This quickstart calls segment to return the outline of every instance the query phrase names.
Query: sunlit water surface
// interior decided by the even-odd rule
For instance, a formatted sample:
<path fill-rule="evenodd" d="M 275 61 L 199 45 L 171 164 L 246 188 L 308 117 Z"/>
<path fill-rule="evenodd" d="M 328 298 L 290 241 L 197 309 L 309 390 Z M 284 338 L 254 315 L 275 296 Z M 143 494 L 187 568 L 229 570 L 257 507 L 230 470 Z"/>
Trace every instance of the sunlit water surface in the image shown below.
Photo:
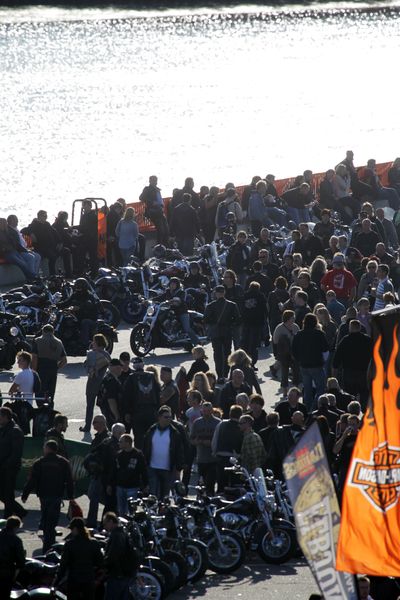
<path fill-rule="evenodd" d="M 135 201 L 149 174 L 157 173 L 164 196 L 183 184 L 184 177 L 193 175 L 197 189 L 201 184 L 245 183 L 255 174 L 275 173 L 277 177 L 297 174 L 307 168 L 319 171 L 336 164 L 348 148 L 354 149 L 359 165 L 371 156 L 380 161 L 391 160 L 400 153 L 400 134 L 397 62 L 400 34 L 400 13 L 336 14 L 320 20 L 299 9 L 296 17 L 250 9 L 209 13 L 205 10 L 138 13 L 108 9 L 87 11 L 32 8 L 23 10 L 0 9 L 0 186 L 1 214 L 17 210 L 24 224 L 40 208 L 47 207 L 50 219 L 61 208 L 70 210 L 72 199 L 98 195 L 111 201 L 120 196 Z"/>

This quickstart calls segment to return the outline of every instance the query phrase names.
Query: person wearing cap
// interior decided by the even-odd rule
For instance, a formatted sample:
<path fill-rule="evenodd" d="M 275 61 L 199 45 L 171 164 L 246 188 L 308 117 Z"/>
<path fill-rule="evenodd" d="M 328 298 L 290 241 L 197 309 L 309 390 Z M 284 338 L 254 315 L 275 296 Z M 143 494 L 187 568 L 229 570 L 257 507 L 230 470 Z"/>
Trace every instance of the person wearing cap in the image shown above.
<path fill-rule="evenodd" d="M 32 346 L 32 361 L 31 366 L 33 370 L 37 372 L 41 381 L 41 390 L 40 395 L 46 397 L 54 406 L 54 401 L 58 371 L 64 367 L 67 363 L 67 358 L 65 349 L 61 340 L 54 335 L 54 327 L 50 324 L 46 324 L 42 329 L 42 335 L 34 340 Z"/>
<path fill-rule="evenodd" d="M 3 528 L 0 532 L 0 600 L 9 600 L 15 577 L 18 570 L 24 567 L 25 563 L 25 552 L 22 540 L 17 536 L 17 531 L 22 525 L 21 521 L 18 516 L 13 515 L 8 518 Z"/>
<path fill-rule="evenodd" d="M 324 275 L 321 280 L 321 290 L 325 293 L 329 290 L 335 291 L 337 299 L 346 307 L 355 300 L 357 287 L 357 281 L 351 272 L 345 268 L 345 258 L 343 254 L 338 252 L 334 255 L 332 263 L 333 268 Z"/>
<path fill-rule="evenodd" d="M 76 517 L 71 520 L 68 526 L 71 532 L 69 537 L 62 549 L 61 559 L 54 583 L 55 587 L 65 577 L 67 577 L 67 596 L 68 600 L 94 600 L 95 596 L 95 579 L 97 569 L 101 568 L 103 564 L 103 556 L 100 543 L 95 539 L 91 538 L 89 530 L 85 526 L 84 520 L 80 517 Z"/>
<path fill-rule="evenodd" d="M 24 487 L 21 497 L 22 503 L 26 502 L 31 492 L 34 491 L 39 498 L 41 507 L 41 521 L 43 529 L 43 553 L 47 552 L 55 542 L 56 534 L 56 527 L 58 523 L 61 510 L 61 504 L 66 492 L 68 500 L 74 499 L 74 487 L 71 468 L 69 461 L 58 454 L 58 443 L 52 439 L 44 443 L 43 452 L 43 456 L 35 461 L 27 481 Z"/>
<path fill-rule="evenodd" d="M 129 376 L 131 374 L 135 371 L 130 367 L 131 361 L 130 353 L 125 351 L 120 353 L 119 359 L 121 364 L 121 373 L 119 377 L 120 383 L 121 381 L 122 387 L 125 383 L 125 382 Z"/>
<path fill-rule="evenodd" d="M 212 344 L 216 371 L 220 382 L 224 382 L 229 372 L 229 367 L 227 361 L 231 351 L 233 332 L 233 328 L 240 323 L 240 315 L 238 307 L 236 303 L 226 300 L 225 295 L 225 287 L 222 285 L 217 285 L 215 289 L 215 300 L 209 303 L 206 308 L 204 316 L 204 321 L 208 326 L 208 335 Z"/>
<path fill-rule="evenodd" d="M 120 420 L 122 392 L 122 385 L 119 378 L 122 371 L 122 366 L 120 360 L 117 358 L 112 358 L 108 366 L 108 369 L 102 381 L 97 398 L 97 402 L 103 415 L 106 417 L 108 428 L 111 428 L 113 424 Z"/>

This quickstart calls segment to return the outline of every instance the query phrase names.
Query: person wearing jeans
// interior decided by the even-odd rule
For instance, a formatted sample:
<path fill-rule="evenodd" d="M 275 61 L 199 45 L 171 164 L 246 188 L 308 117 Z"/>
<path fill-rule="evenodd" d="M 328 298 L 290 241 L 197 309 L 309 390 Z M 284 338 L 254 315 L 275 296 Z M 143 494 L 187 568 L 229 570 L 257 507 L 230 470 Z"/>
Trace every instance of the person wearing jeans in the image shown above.
<path fill-rule="evenodd" d="M 329 355 L 329 348 L 325 333 L 318 328 L 318 320 L 315 314 L 309 313 L 305 315 L 303 323 L 303 329 L 294 336 L 292 346 L 292 351 L 294 358 L 299 362 L 304 388 L 304 403 L 308 411 L 312 412 L 316 406 L 313 390 L 313 383 L 315 388 L 316 398 L 325 392 L 326 378 L 324 367 L 325 362 Z"/>
<path fill-rule="evenodd" d="M 112 485 L 115 486 L 118 512 L 121 517 L 129 513 L 128 499 L 132 498 L 136 499 L 139 490 L 147 489 L 148 483 L 148 475 L 145 460 L 142 452 L 133 447 L 133 437 L 129 434 L 122 434 L 119 440 L 120 451 L 117 454 L 112 475 Z"/>
<path fill-rule="evenodd" d="M 58 448 L 58 443 L 54 440 L 50 440 L 45 443 L 43 451 L 44 455 L 34 462 L 30 476 L 24 488 L 21 499 L 24 504 L 34 489 L 40 500 L 41 510 L 41 520 L 43 531 L 43 553 L 47 552 L 55 542 L 56 538 L 56 528 L 60 515 L 61 505 L 66 488 L 68 499 L 72 500 L 74 496 L 72 473 L 69 461 L 63 457 L 57 454 Z"/>
<path fill-rule="evenodd" d="M 172 420 L 172 414 L 169 406 L 161 406 L 158 412 L 158 422 L 149 428 L 145 436 L 144 443 L 144 455 L 149 468 L 148 472 L 150 493 L 161 499 L 169 495 L 172 481 L 182 469 L 184 464 L 184 447 L 182 438 L 180 433 L 171 422 Z"/>

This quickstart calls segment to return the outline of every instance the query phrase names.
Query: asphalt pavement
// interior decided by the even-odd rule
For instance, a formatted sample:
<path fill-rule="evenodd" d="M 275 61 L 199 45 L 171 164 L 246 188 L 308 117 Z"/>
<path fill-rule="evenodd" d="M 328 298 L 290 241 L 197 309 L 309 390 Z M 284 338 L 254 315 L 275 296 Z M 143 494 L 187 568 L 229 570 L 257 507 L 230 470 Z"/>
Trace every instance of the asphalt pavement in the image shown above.
<path fill-rule="evenodd" d="M 257 555 L 249 554 L 246 565 L 232 575 L 221 576 L 208 572 L 202 580 L 194 585 L 183 588 L 168 597 L 178 599 L 204 597 L 208 600 L 228 600 L 251 597 L 255 600 L 279 598 L 281 600 L 307 599 L 311 593 L 317 591 L 311 572 L 303 559 L 296 559 L 280 566 L 266 565 Z M 79 427 L 84 423 L 86 375 L 83 365 L 84 357 L 68 357 L 68 363 L 59 374 L 55 399 L 55 408 L 67 416 L 69 420 L 69 426 L 66 437 L 75 440 L 91 442 L 91 435 L 79 432 Z M 270 348 L 261 348 L 258 366 L 258 375 L 267 411 L 272 409 L 281 398 L 279 391 L 279 382 L 270 378 L 269 368 L 273 360 Z M 40 511 L 38 500 L 33 494 L 25 505 L 29 512 L 21 534 L 28 556 L 40 554 L 41 542 L 37 532 Z M 146 365 L 171 366 L 174 376 L 182 365 L 188 369 L 192 361 L 191 354 L 180 350 L 158 349 L 145 358 Z M 131 351 L 129 343 L 130 327 L 123 323 L 118 327 L 119 339 L 114 348 L 113 357 L 118 357 L 121 351 Z M 7 393 L 12 381 L 13 372 L 0 372 L 0 391 Z M 59 530 L 63 531 L 68 522 L 66 515 L 68 507 L 66 503 L 62 511 Z M 210 369 L 214 369 L 211 345 L 206 347 Z M 87 496 L 82 496 L 78 500 L 86 515 L 88 503 Z"/>

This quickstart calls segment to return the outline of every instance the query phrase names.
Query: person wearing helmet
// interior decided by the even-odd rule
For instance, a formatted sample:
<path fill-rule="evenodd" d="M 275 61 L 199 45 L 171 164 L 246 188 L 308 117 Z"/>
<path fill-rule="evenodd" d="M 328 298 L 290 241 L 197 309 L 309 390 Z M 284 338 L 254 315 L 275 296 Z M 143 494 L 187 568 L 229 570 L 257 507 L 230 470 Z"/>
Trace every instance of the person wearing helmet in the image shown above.
<path fill-rule="evenodd" d="M 166 248 L 165 246 L 161 244 L 157 244 L 153 249 L 153 254 L 154 258 L 161 260 L 161 259 L 165 259 L 166 253 Z"/>
<path fill-rule="evenodd" d="M 210 286 L 207 276 L 203 275 L 201 272 L 199 264 L 196 262 L 191 262 L 189 265 L 189 272 L 184 278 L 183 285 L 185 289 L 191 288 L 198 289 L 202 288 L 204 285 L 208 291 Z"/>
<path fill-rule="evenodd" d="M 61 308 L 69 308 L 78 320 L 80 331 L 80 341 L 86 349 L 95 332 L 96 321 L 98 317 L 98 312 L 97 303 L 89 288 L 89 285 L 85 278 L 81 277 L 76 280 L 74 286 L 74 290 L 71 296 L 66 300 L 57 304 Z"/>

